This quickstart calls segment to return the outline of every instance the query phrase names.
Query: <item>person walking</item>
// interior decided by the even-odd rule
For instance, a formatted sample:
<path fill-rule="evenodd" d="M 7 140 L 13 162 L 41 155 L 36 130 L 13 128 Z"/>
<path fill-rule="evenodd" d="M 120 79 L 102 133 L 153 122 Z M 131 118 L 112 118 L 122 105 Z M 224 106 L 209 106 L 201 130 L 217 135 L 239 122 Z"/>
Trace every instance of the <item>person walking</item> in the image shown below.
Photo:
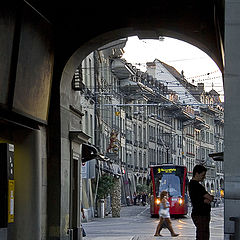
<path fill-rule="evenodd" d="M 166 191 L 162 191 L 160 195 L 160 201 L 159 218 L 160 216 L 159 222 L 157 226 L 156 231 L 154 235 L 155 236 L 162 236 L 160 233 L 163 227 L 164 222 L 164 220 L 166 224 L 168 229 L 170 232 L 172 237 L 176 237 L 180 234 L 176 234 L 173 229 L 172 226 L 172 222 L 171 224 L 169 209 L 170 205 L 167 199 L 168 199 L 168 192 Z"/>
<path fill-rule="evenodd" d="M 189 193 L 192 204 L 192 210 L 191 217 L 195 226 L 196 226 L 196 240 L 209 240 L 210 236 L 210 232 L 209 225 L 210 221 L 211 203 L 213 201 L 214 197 L 207 192 L 204 186 L 200 184 L 205 178 L 207 170 L 203 165 L 196 165 L 193 169 L 193 176 L 189 184 Z"/>
<path fill-rule="evenodd" d="M 81 210 L 82 218 L 85 219 L 85 215 L 83 205 L 81 202 Z M 82 237 L 85 237 L 86 235 L 85 229 L 83 227 L 81 223 L 82 235 Z"/>

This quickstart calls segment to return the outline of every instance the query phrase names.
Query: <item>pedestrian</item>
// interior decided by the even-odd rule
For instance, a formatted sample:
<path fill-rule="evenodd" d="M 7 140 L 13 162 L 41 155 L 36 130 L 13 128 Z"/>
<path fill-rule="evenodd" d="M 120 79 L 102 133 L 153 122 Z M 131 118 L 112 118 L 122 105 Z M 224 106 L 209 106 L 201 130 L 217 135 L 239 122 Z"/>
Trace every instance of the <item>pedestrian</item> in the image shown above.
<path fill-rule="evenodd" d="M 207 192 L 204 186 L 200 184 L 205 178 L 207 170 L 203 165 L 196 165 L 193 169 L 193 176 L 189 184 L 189 193 L 192 205 L 192 210 L 191 217 L 195 226 L 196 226 L 196 240 L 209 240 L 210 234 L 209 224 L 210 222 L 211 202 L 213 201 L 214 197 Z"/>
<path fill-rule="evenodd" d="M 139 192 L 137 195 L 137 199 L 138 205 L 140 205 L 141 199 L 141 194 Z"/>
<path fill-rule="evenodd" d="M 136 192 L 134 192 L 133 197 L 134 205 L 136 205 L 137 197 Z"/>
<path fill-rule="evenodd" d="M 160 233 L 163 227 L 164 221 L 165 221 L 167 227 L 170 232 L 172 237 L 176 237 L 180 234 L 176 234 L 173 229 L 172 226 L 172 222 L 171 224 L 169 209 L 170 205 L 168 201 L 168 192 L 166 191 L 162 191 L 160 195 L 160 201 L 159 218 L 160 216 L 159 222 L 157 226 L 156 231 L 154 235 L 155 236 L 162 236 Z"/>
<path fill-rule="evenodd" d="M 126 198 L 127 206 L 130 206 L 130 197 L 129 194 Z"/>
<path fill-rule="evenodd" d="M 142 192 L 141 199 L 142 197 L 142 205 L 145 206 L 147 201 L 147 196 L 145 192 Z"/>
<path fill-rule="evenodd" d="M 82 218 L 85 219 L 85 215 L 83 205 L 81 202 L 81 210 Z"/>
<path fill-rule="evenodd" d="M 81 202 L 81 210 L 82 218 L 85 219 L 84 208 L 83 209 L 83 205 Z M 85 237 L 86 235 L 86 233 L 81 223 L 82 235 L 82 237 Z"/>

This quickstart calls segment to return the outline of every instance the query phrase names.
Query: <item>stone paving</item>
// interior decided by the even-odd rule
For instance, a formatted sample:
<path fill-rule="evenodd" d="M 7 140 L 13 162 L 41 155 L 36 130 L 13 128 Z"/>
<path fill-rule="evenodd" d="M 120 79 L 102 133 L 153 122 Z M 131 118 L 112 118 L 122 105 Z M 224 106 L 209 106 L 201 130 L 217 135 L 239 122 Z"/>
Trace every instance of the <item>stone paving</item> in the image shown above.
<path fill-rule="evenodd" d="M 167 229 L 163 229 L 161 233 L 164 237 L 154 237 L 153 235 L 158 222 L 158 219 L 151 218 L 149 212 L 149 206 L 144 207 L 142 206 L 132 206 L 128 207 L 123 207 L 121 211 L 121 218 L 114 218 L 108 217 L 103 219 L 95 218 L 93 221 L 83 224 L 85 229 L 87 233 L 87 237 L 84 238 L 84 240 L 148 240 L 162 240 L 166 239 L 187 240 L 195 240 L 195 227 L 192 222 L 191 218 L 187 216 L 183 218 L 176 219 L 172 219 L 173 228 L 176 232 L 181 234 L 177 237 L 173 238 Z M 210 223 L 211 232 L 211 236 L 210 240 L 223 240 L 223 206 L 212 209 L 211 224 Z"/>

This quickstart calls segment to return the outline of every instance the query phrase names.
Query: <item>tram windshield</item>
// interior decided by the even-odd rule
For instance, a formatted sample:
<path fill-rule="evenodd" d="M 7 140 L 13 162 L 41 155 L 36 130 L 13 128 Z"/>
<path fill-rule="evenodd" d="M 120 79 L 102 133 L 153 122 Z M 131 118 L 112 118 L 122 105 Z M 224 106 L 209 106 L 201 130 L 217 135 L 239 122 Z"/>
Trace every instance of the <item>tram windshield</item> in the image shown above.
<path fill-rule="evenodd" d="M 159 188 L 159 194 L 164 190 L 168 192 L 170 196 L 176 197 L 181 196 L 181 189 L 180 178 L 178 176 L 171 174 L 163 174 L 161 179 L 158 180 L 160 181 Z"/>
<path fill-rule="evenodd" d="M 174 166 L 159 166 L 153 167 L 153 172 L 154 180 L 156 195 L 159 197 L 162 190 L 168 191 L 169 195 L 172 197 L 178 197 L 182 195 L 183 187 L 184 168 L 180 166 L 176 166 L 172 165 Z"/>

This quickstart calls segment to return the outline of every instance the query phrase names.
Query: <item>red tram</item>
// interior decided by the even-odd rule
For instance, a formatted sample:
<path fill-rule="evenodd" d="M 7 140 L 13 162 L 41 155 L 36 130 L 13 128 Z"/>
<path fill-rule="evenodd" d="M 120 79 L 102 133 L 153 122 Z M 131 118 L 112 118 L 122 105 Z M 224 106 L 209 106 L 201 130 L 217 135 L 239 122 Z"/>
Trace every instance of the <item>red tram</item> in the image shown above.
<path fill-rule="evenodd" d="M 158 215 L 160 200 L 160 195 L 161 191 L 166 190 L 169 194 L 170 212 L 171 215 L 184 215 L 188 213 L 188 201 L 187 186 L 188 188 L 187 168 L 184 166 L 168 164 L 161 165 L 156 165 L 150 166 L 151 182 L 150 212 L 152 216 Z"/>

